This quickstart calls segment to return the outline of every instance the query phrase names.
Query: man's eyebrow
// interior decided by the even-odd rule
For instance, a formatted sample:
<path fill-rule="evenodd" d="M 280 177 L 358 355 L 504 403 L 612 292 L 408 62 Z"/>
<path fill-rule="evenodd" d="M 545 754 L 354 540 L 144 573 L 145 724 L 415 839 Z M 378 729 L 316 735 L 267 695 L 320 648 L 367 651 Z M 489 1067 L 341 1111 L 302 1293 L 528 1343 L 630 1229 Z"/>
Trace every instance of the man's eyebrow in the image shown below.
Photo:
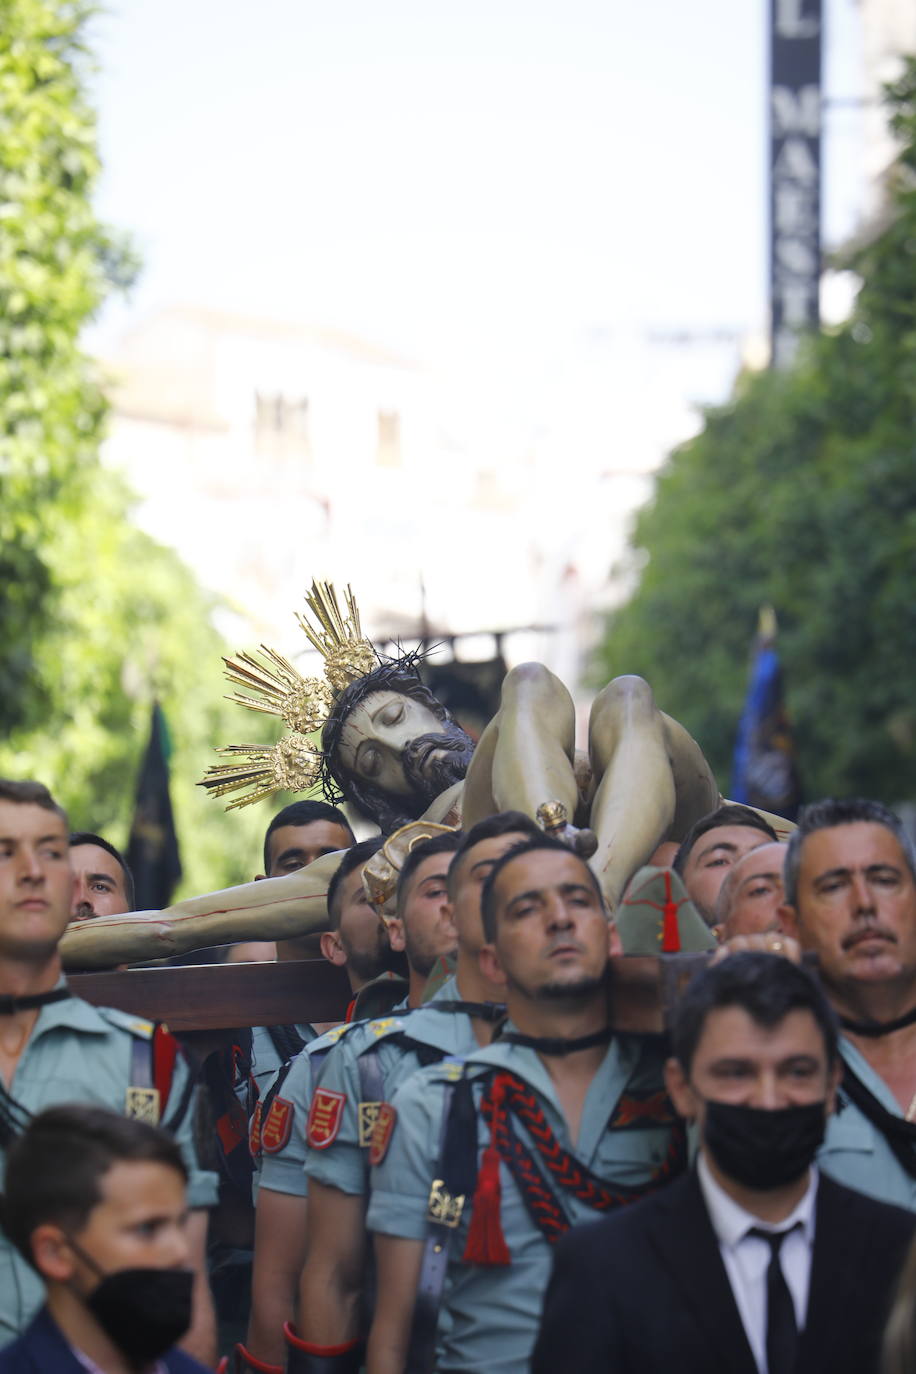
<path fill-rule="evenodd" d="M 734 842 L 724 841 L 717 841 L 704 848 L 699 848 L 698 861 L 706 857 L 719 849 L 725 850 L 733 853 L 737 851 L 737 846 Z"/>
<path fill-rule="evenodd" d="M 427 874 L 423 877 L 418 885 L 422 886 L 430 882 L 441 884 L 445 882 L 447 874 L 444 870 L 440 873 Z"/>
<path fill-rule="evenodd" d="M 783 874 L 774 870 L 769 870 L 747 875 L 739 880 L 739 887 L 743 887 L 746 883 L 762 881 L 762 880 L 783 883 Z"/>
<path fill-rule="evenodd" d="M 116 887 L 118 883 L 118 879 L 112 875 L 104 872 L 86 873 L 86 879 L 88 883 L 103 881 L 110 883 Z"/>
<path fill-rule="evenodd" d="M 889 861 L 880 861 L 866 865 L 859 870 L 867 875 L 882 872 L 887 872 L 898 874 L 903 873 L 903 868 Z M 816 875 L 813 881 L 817 883 L 826 879 L 837 877 L 849 877 L 856 870 L 849 866 L 842 865 L 826 870 Z"/>
<path fill-rule="evenodd" d="M 281 864 L 291 858 L 305 858 L 306 852 L 305 847 L 293 846 L 286 849 L 278 856 L 273 861 L 275 865 Z M 324 852 L 333 852 L 331 851 L 321 851 Z"/>

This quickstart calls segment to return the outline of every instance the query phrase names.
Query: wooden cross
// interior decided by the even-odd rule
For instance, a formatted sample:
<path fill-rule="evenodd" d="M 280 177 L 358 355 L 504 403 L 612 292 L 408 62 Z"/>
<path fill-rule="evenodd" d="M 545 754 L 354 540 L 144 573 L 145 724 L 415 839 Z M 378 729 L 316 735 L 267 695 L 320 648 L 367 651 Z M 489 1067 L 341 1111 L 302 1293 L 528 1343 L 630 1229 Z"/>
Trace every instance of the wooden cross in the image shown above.
<path fill-rule="evenodd" d="M 68 982 L 74 994 L 96 1005 L 109 1006 L 165 1024 L 175 1033 L 254 1026 L 343 1021 L 352 994 L 344 970 L 321 959 L 270 963 L 182 966 L 70 975 Z M 670 1025 L 671 1012 L 683 987 L 709 962 L 709 953 L 650 956 L 619 956 L 612 959 L 611 1027 L 620 1032 L 659 1033 Z"/>

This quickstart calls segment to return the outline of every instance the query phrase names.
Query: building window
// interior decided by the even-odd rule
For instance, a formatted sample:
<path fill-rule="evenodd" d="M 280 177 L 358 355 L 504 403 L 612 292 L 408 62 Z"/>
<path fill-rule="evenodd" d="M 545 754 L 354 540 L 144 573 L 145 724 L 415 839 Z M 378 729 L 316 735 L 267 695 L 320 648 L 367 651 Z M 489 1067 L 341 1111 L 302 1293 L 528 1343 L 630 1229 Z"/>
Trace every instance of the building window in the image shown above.
<path fill-rule="evenodd" d="M 310 456 L 309 400 L 305 398 L 292 400 L 280 393 L 255 392 L 255 447 L 257 455 L 275 458 Z"/>
<path fill-rule="evenodd" d="M 398 412 L 388 411 L 378 411 L 378 422 L 377 461 L 380 466 L 396 467 L 400 466 L 401 460 L 400 433 L 400 418 Z"/>

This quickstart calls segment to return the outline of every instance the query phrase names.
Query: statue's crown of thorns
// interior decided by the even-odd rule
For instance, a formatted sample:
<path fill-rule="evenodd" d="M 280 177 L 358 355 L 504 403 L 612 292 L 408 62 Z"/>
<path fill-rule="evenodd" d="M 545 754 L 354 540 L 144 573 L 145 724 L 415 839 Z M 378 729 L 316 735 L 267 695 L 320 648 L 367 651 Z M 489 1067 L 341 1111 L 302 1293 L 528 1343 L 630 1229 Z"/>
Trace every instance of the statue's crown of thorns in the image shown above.
<path fill-rule="evenodd" d="M 281 717 L 290 731 L 273 746 L 245 744 L 230 745 L 216 752 L 234 757 L 234 762 L 211 766 L 200 783 L 215 797 L 243 792 L 225 807 L 229 810 L 251 804 L 279 790 L 304 791 L 327 778 L 325 756 L 310 737 L 324 727 L 336 699 L 345 688 L 379 668 L 381 661 L 371 642 L 362 635 L 358 609 L 349 584 L 344 592 L 345 615 L 341 611 L 333 583 L 314 580 L 305 600 L 314 622 L 298 612 L 296 618 L 310 643 L 324 658 L 324 677 L 304 678 L 282 654 L 261 644 L 259 654 L 240 653 L 235 659 L 224 659 L 227 679 L 239 689 L 227 698 L 249 709 Z"/>

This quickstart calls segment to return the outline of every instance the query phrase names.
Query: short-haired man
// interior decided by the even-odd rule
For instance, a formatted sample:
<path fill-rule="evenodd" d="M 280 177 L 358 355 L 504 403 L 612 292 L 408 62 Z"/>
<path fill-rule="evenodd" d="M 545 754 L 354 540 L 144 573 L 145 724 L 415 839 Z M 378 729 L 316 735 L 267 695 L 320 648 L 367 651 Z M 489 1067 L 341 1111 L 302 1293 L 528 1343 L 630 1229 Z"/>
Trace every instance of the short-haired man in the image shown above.
<path fill-rule="evenodd" d="M 745 854 L 755 847 L 779 840 L 776 831 L 756 810 L 736 803 L 726 803 L 695 823 L 682 842 L 672 864 L 682 878 L 692 901 L 710 927 L 716 923 L 716 904 L 720 889 L 731 867 Z"/>
<path fill-rule="evenodd" d="M 786 858 L 784 929 L 817 955 L 820 976 L 844 1029 L 841 1043 L 844 1071 L 839 1112 L 830 1125 L 820 1160 L 822 1169 L 840 1181 L 880 1199 L 916 1210 L 916 878 L 912 845 L 898 818 L 880 803 L 866 800 L 826 800 L 803 808 Z"/>
<path fill-rule="evenodd" d="M 121 914 L 134 910 L 135 898 L 133 875 L 122 854 L 107 839 L 89 832 L 73 832 L 69 838 L 71 866 L 74 873 L 74 888 L 70 921 L 78 922 L 103 916 Z"/>
<path fill-rule="evenodd" d="M 893 1287 L 915 1226 L 913 1217 L 819 1177 L 813 1161 L 833 1106 L 839 1074 L 835 1020 L 823 994 L 806 970 L 779 957 L 763 953 L 739 953 L 706 970 L 688 988 L 675 1015 L 674 1057 L 666 1067 L 667 1086 L 678 1111 L 696 1125 L 701 1146 L 696 1169 L 659 1195 L 559 1243 L 532 1374 L 575 1368 L 578 1374 L 665 1374 L 673 1367 L 686 1374 L 722 1369 L 742 1374 L 877 1374 L 881 1334 Z"/>
<path fill-rule="evenodd" d="M 783 873 L 787 847 L 779 842 L 758 846 L 741 858 L 729 869 L 716 903 L 716 927 L 722 940 L 731 940 L 736 937 L 783 931 L 781 909 L 784 902 Z"/>
<path fill-rule="evenodd" d="M 61 1101 L 82 1100 L 129 1113 L 159 1111 L 175 1130 L 189 1163 L 194 1160 L 186 1065 L 173 1041 L 147 1021 L 112 1009 L 94 1007 L 72 996 L 62 976 L 58 945 L 69 920 L 73 878 L 70 866 L 69 831 L 65 814 L 41 783 L 0 780 L 0 1077 L 9 1086 L 4 1095 L 0 1143 L 7 1145 L 31 1113 Z M 9 1245 L 0 1244 L 0 1339 L 11 1339 L 30 1319 L 41 1303 L 41 1288 L 33 1272 Z M 204 1264 L 207 1212 L 192 1212 L 190 1238 L 199 1280 L 195 1325 L 183 1344 L 207 1360 L 215 1350 L 213 1313 Z M 210 1208 L 216 1201 L 216 1176 L 193 1169 L 189 1196 L 194 1209 Z"/>
<path fill-rule="evenodd" d="M 59 1106 L 38 1113 L 8 1152 L 2 1225 L 8 1237 L 46 1286 L 46 1303 L 23 1335 L 0 1353 L 0 1374 L 84 1374 L 88 1368 L 100 1374 L 132 1374 L 136 1371 L 168 1371 L 172 1374 L 192 1374 L 206 1367 L 173 1347 L 190 1325 L 193 1272 L 188 1266 L 186 1169 L 175 1141 L 163 1131 L 97 1107 Z"/>
<path fill-rule="evenodd" d="M 366 1363 L 369 1374 L 398 1374 L 405 1368 L 431 1367 L 439 1298 L 445 1290 L 444 1319 L 439 1325 L 436 1367 L 453 1371 L 490 1370 L 515 1374 L 528 1370 L 553 1243 L 570 1225 L 589 1220 L 667 1181 L 683 1164 L 683 1137 L 662 1091 L 662 1053 L 654 1037 L 611 1037 L 608 1021 L 608 963 L 613 933 L 598 883 L 589 865 L 567 847 L 541 835 L 509 849 L 492 866 L 481 891 L 485 944 L 479 955 L 484 976 L 504 989 L 510 1021 L 491 1045 L 471 1051 L 464 1062 L 430 1066 L 406 1081 L 394 1096 L 392 1128 L 376 1150 L 368 1222 L 377 1246 L 378 1296 Z"/>
<path fill-rule="evenodd" d="M 302 868 L 323 856 L 350 849 L 357 842 L 346 818 L 339 809 L 319 801 L 307 800 L 290 804 L 274 816 L 267 828 L 264 843 L 264 874 L 258 874 L 254 881 L 285 876 Z M 304 1023 L 289 1026 L 255 1027 L 252 1037 L 251 1073 L 257 1092 L 261 1092 L 279 1069 L 316 1036 L 316 1028 Z M 363 949 L 361 926 L 356 934 L 358 944 L 349 972 L 359 978 L 358 968 L 362 955 L 367 954 L 371 970 L 367 978 L 376 977 L 384 965 L 378 962 L 379 931 L 377 919 L 370 923 L 368 951 Z M 307 940 L 291 939 L 276 942 L 277 960 L 295 960 L 314 957 L 314 951 Z M 339 963 L 340 937 L 335 931 L 329 940 L 325 931 L 319 938 L 322 954 L 332 962 Z"/>
<path fill-rule="evenodd" d="M 255 1257 L 247 1347 L 236 1346 L 236 1368 L 282 1368 L 285 1353 L 284 1324 L 291 1320 L 306 1248 L 307 1188 L 304 1170 L 306 1148 L 305 1129 L 317 1070 L 341 1031 L 340 1027 L 314 1040 L 276 1075 L 267 1089 L 252 1131 L 252 1145 L 262 1158 L 257 1201 Z M 360 991 L 382 971 L 381 960 L 390 951 L 380 918 L 369 900 L 362 878 L 365 865 L 382 846 L 381 837 L 374 837 L 347 850 L 328 890 L 328 910 L 332 929 L 321 936 L 324 956 L 346 969 L 354 996 L 349 1012 L 354 1012 Z M 421 871 L 416 885 L 422 888 L 422 902 L 430 908 L 429 923 L 438 928 L 443 923 L 436 892 L 445 890 L 443 873 L 424 877 L 422 865 L 431 863 L 417 846 L 408 859 L 412 872 Z M 365 949 L 373 943 L 380 956 L 379 964 L 366 963 Z M 448 835 L 446 849 L 454 849 L 458 838 Z M 419 1005 L 421 989 L 412 989 Z M 434 866 L 440 871 L 444 865 L 440 858 Z"/>

